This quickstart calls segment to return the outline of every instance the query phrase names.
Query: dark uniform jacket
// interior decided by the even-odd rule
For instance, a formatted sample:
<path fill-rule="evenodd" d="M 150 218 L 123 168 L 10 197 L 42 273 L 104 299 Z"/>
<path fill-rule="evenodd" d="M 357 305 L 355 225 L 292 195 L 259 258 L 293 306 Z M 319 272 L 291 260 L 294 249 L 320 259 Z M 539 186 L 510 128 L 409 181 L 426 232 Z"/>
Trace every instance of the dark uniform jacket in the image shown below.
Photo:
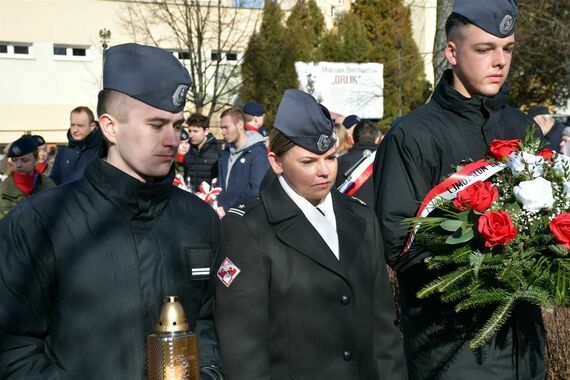
<path fill-rule="evenodd" d="M 409 114 L 387 132 L 379 148 L 374 169 L 376 196 L 375 208 L 382 229 L 388 262 L 397 270 L 400 289 L 400 305 L 405 347 L 411 379 L 540 379 L 544 376 L 543 349 L 543 326 L 539 308 L 522 304 L 515 312 L 511 321 L 487 348 L 473 352 L 468 347 L 468 342 L 483 319 L 489 316 L 488 311 L 482 309 L 480 313 L 456 314 L 451 304 L 442 304 L 436 297 L 423 301 L 416 299 L 416 292 L 437 275 L 426 268 L 423 259 L 438 252 L 429 252 L 415 243 L 405 255 L 401 254 L 409 230 L 401 224 L 403 219 L 414 216 L 427 192 L 455 170 L 466 159 L 478 160 L 484 158 L 489 144 L 495 139 L 507 139 L 524 138 L 527 127 L 535 124 L 530 117 L 506 105 L 507 89 L 503 88 L 495 97 L 475 96 L 467 99 L 451 88 L 452 73 L 449 69 L 437 86 L 430 102 Z"/>
<path fill-rule="evenodd" d="M 73 139 L 69 130 L 67 131 L 68 146 L 62 148 L 57 152 L 50 177 L 57 185 L 78 179 L 82 177 L 88 165 L 97 157 L 100 143 L 104 140 L 99 127 L 96 127 L 85 139 L 78 141 Z"/>
<path fill-rule="evenodd" d="M 365 151 L 375 152 L 378 146 L 379 145 L 372 143 L 366 143 L 364 144 L 354 144 L 350 151 L 338 159 L 338 172 L 335 187 L 340 186 L 347 178 L 344 174 L 363 157 Z M 354 196 L 363 201 L 370 207 L 374 208 L 374 195 L 373 178 L 371 175 L 368 180 L 354 193 Z"/>
<path fill-rule="evenodd" d="M 0 189 L 0 219 L 4 217 L 7 213 L 26 198 L 25 194 L 15 185 L 12 171 L 8 176 L 1 184 Z M 34 195 L 44 190 L 55 187 L 55 183 L 48 177 L 42 174 L 37 176 L 37 181 L 31 195 Z"/>
<path fill-rule="evenodd" d="M 212 317 L 213 293 L 208 285 L 207 276 L 194 276 L 193 269 L 210 267 L 218 245 L 219 219 L 209 206 L 194 196 L 171 185 L 171 177 L 158 184 L 145 184 L 131 177 L 100 159 L 96 159 L 88 168 L 82 179 L 58 187 L 23 202 L 0 222 L 0 379 L 144 379 L 146 364 L 145 341 L 148 334 L 152 333 L 164 296 L 178 295 L 184 307 L 190 327 L 200 334 L 200 365 L 219 364 Z"/>
<path fill-rule="evenodd" d="M 317 231 L 283 189 L 277 179 L 260 193 L 260 198 L 249 200 L 230 209 L 222 221 L 222 240 L 217 266 L 227 257 L 240 271 L 228 288 L 216 277 L 216 326 L 220 339 L 225 370 L 229 379 L 257 380 L 266 379 L 328 380 L 335 379 L 350 380 L 407 379 L 400 334 L 395 324 L 394 301 L 383 257 L 380 231 L 373 212 L 358 201 L 334 192 L 333 201 L 339 239 L 340 262 Z"/>
<path fill-rule="evenodd" d="M 248 197 L 255 196 L 259 194 L 261 183 L 269 167 L 267 150 L 261 135 L 255 132 L 247 132 L 250 133 L 248 140 L 256 141 L 250 145 L 243 148 L 235 159 L 228 176 L 230 154 L 230 147 L 226 146 L 224 150 L 220 151 L 220 155 L 218 165 L 218 183 L 222 190 L 218 200 L 219 205 L 226 211 L 237 202 Z"/>
<path fill-rule="evenodd" d="M 189 151 L 185 156 L 184 179 L 190 177 L 190 181 L 193 191 L 198 191 L 200 184 L 204 181 L 210 184 L 213 178 L 217 177 L 219 148 L 215 137 L 211 134 L 209 134 L 205 143 L 199 150 L 196 145 L 191 145 Z"/>

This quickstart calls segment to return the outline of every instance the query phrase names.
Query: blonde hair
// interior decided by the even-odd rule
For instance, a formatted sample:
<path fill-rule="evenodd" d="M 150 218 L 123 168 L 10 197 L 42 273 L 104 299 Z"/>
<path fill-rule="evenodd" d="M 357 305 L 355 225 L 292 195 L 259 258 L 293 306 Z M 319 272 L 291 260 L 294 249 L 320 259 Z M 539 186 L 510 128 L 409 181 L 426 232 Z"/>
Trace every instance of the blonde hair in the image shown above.
<path fill-rule="evenodd" d="M 335 123 L 335 128 L 337 136 L 337 153 L 338 155 L 342 155 L 346 153 L 351 149 L 352 145 L 349 141 L 348 138 L 348 134 L 345 128 L 341 124 Z"/>

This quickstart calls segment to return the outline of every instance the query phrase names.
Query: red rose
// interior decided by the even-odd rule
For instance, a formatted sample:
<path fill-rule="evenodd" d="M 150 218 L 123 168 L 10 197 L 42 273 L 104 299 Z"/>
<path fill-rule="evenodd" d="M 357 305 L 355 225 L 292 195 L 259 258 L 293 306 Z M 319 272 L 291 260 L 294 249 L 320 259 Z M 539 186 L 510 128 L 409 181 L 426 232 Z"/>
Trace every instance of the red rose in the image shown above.
<path fill-rule="evenodd" d="M 520 139 L 515 139 L 511 140 L 493 140 L 489 146 L 489 154 L 497 160 L 502 160 L 508 157 L 512 152 L 520 150 L 519 142 L 523 141 Z"/>
<path fill-rule="evenodd" d="M 553 234 L 558 242 L 565 245 L 565 247 L 570 249 L 570 213 L 561 213 L 552 220 L 550 224 L 550 229 Z"/>
<path fill-rule="evenodd" d="M 478 221 L 478 232 L 485 240 L 485 247 L 492 247 L 499 244 L 504 245 L 513 240 L 518 232 L 516 228 L 513 224 L 510 215 L 504 211 L 499 211 L 497 212 L 488 212 L 481 216 Z"/>
<path fill-rule="evenodd" d="M 545 149 L 541 149 L 538 153 L 538 155 L 543 157 L 545 160 L 550 161 L 552 158 L 555 152 L 554 150 L 547 148 L 543 148 Z"/>
<path fill-rule="evenodd" d="M 471 209 L 480 212 L 487 210 L 498 198 L 498 189 L 488 182 L 477 181 L 459 192 L 458 191 L 457 198 L 453 201 L 453 205 L 459 210 L 464 211 Z"/>

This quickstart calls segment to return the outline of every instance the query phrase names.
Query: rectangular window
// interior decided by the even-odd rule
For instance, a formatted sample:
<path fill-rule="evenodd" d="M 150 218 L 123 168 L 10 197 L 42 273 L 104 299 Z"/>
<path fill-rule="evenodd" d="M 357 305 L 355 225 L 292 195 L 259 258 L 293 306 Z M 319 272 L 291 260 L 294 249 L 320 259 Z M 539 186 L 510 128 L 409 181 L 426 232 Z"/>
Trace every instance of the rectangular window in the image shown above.
<path fill-rule="evenodd" d="M 54 59 L 59 60 L 76 60 L 83 61 L 91 59 L 90 54 L 90 47 L 88 46 L 66 45 L 64 44 L 53 44 L 53 51 Z"/>
<path fill-rule="evenodd" d="M 64 47 L 54 46 L 53 53 L 54 51 L 54 55 L 64 56 L 68 53 L 66 53 L 66 48 Z"/>
<path fill-rule="evenodd" d="M 177 53 L 180 60 L 189 60 L 190 58 L 190 53 L 187 51 L 181 51 Z"/>
<path fill-rule="evenodd" d="M 237 61 L 238 59 L 238 54 L 234 52 L 227 52 L 226 55 L 226 59 L 229 61 Z"/>
<path fill-rule="evenodd" d="M 33 53 L 33 45 L 30 43 L 24 43 L 0 42 L 0 57 L 5 58 L 9 58 L 30 59 L 34 58 Z"/>
<path fill-rule="evenodd" d="M 212 61 L 216 61 L 220 59 L 221 57 L 220 53 L 217 51 L 212 51 L 211 54 L 211 59 Z"/>
<path fill-rule="evenodd" d="M 241 57 L 241 53 L 233 51 L 222 51 L 212 50 L 211 53 L 211 60 L 214 61 L 219 61 L 224 64 L 233 64 L 233 65 L 237 64 L 239 60 Z"/>

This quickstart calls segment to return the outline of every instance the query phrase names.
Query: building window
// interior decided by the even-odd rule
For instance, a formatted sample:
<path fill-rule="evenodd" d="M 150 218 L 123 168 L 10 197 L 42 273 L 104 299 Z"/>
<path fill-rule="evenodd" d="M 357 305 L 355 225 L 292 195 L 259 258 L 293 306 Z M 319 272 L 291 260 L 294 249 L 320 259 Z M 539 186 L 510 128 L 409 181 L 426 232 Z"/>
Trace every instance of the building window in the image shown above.
<path fill-rule="evenodd" d="M 0 57 L 5 58 L 16 58 L 29 59 L 34 58 L 33 53 L 33 48 L 31 43 L 20 43 L 4 42 L 0 42 Z"/>
<path fill-rule="evenodd" d="M 188 60 L 190 59 L 190 55 L 189 51 L 181 50 L 171 50 L 172 53 L 177 59 L 182 60 Z"/>
<path fill-rule="evenodd" d="M 64 45 L 62 44 L 53 44 L 53 51 L 54 59 L 59 60 L 90 60 L 90 47 L 88 46 Z"/>
<path fill-rule="evenodd" d="M 211 59 L 212 61 L 216 61 L 220 60 L 222 63 L 226 63 L 237 64 L 240 59 L 242 55 L 241 53 L 232 51 L 222 51 L 212 50 L 211 53 Z"/>

